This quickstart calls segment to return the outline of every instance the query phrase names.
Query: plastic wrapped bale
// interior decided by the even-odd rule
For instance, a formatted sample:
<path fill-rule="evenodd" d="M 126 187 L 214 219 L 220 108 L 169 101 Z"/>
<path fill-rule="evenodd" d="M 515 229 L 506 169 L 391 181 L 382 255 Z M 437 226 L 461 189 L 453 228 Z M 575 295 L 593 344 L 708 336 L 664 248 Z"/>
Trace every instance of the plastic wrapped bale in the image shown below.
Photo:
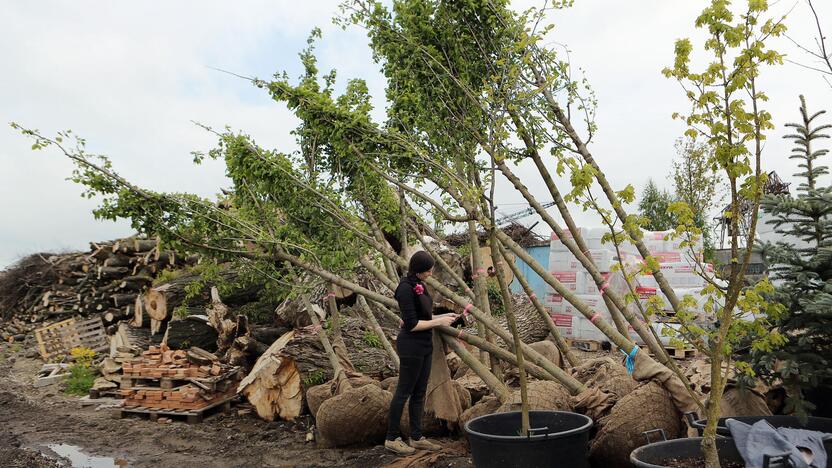
<path fill-rule="evenodd" d="M 583 362 L 573 370 L 574 377 L 588 387 L 597 388 L 603 392 L 614 396 L 616 401 L 629 394 L 636 388 L 638 384 L 632 377 L 628 375 L 625 367 L 610 357 L 605 357 L 587 360 Z"/>
<path fill-rule="evenodd" d="M 392 398 L 392 394 L 375 385 L 367 385 L 357 388 L 349 388 L 325 401 L 318 410 L 316 420 L 317 424 L 319 445 L 323 447 L 343 446 L 357 444 L 373 444 L 381 442 L 384 438 L 386 433 L 389 408 Z"/>
<path fill-rule="evenodd" d="M 460 426 L 463 427 L 471 420 L 484 415 L 496 413 L 501 405 L 500 401 L 495 396 L 489 395 L 483 397 L 479 402 L 463 412 L 460 418 Z"/>
<path fill-rule="evenodd" d="M 536 381 L 527 383 L 529 410 L 573 411 L 573 406 L 571 396 L 568 391 L 559 383 L 552 381 Z M 496 412 L 501 413 L 521 410 L 521 394 L 519 389 L 512 391 L 512 396 L 507 402 L 500 406 Z"/>
<path fill-rule="evenodd" d="M 332 381 L 311 387 L 306 392 L 306 402 L 312 416 L 316 417 L 318 410 L 323 402 L 327 400 L 333 396 L 334 383 Z M 348 378 L 351 387 L 358 388 L 367 385 L 373 385 L 381 387 L 379 382 L 366 376 L 361 375 Z"/>
<path fill-rule="evenodd" d="M 663 429 L 668 439 L 679 438 L 683 433 L 683 425 L 681 416 L 675 407 L 668 393 L 657 383 L 649 382 L 638 387 L 631 393 L 623 397 L 617 402 L 608 415 L 597 421 L 600 428 L 590 444 L 590 459 L 594 466 L 615 467 L 630 467 L 629 454 L 636 448 L 646 443 L 643 432 L 655 429 Z"/>

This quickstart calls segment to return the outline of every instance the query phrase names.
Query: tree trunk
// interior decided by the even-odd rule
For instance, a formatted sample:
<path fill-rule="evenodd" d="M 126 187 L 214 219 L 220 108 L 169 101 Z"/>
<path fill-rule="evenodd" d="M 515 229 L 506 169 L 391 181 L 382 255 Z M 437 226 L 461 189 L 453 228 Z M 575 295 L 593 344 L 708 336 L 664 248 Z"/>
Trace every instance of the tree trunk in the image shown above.
<path fill-rule="evenodd" d="M 283 354 L 284 349 L 296 336 L 296 331 L 290 331 L 273 343 L 257 361 L 252 370 L 241 382 L 238 389 L 254 407 L 260 417 L 267 421 L 273 421 L 277 418 L 292 420 L 299 416 L 303 407 L 303 396 L 301 384 L 301 375 L 292 357 Z"/>
<path fill-rule="evenodd" d="M 395 364 L 397 370 L 399 369 L 400 365 L 399 357 L 375 317 L 372 311 L 363 296 L 359 295 L 357 301 L 361 309 L 364 313 L 372 329 L 381 342 L 391 359 Z"/>
<path fill-rule="evenodd" d="M 185 349 L 195 346 L 210 352 L 214 352 L 217 348 L 217 332 L 208 321 L 198 316 L 189 316 L 184 319 L 170 321 L 163 339 L 163 343 L 165 343 L 172 349 Z"/>
<path fill-rule="evenodd" d="M 520 388 L 521 404 L 521 436 L 527 436 L 530 428 L 529 423 L 529 408 L 527 382 L 526 370 L 524 366 L 524 356 L 521 339 L 517 329 L 517 323 L 514 312 L 514 307 L 511 294 L 505 279 L 501 258 L 507 258 L 501 247 L 493 234 L 493 227 L 491 236 L 492 246 L 491 253 L 496 275 L 501 291 L 504 303 L 505 313 L 514 342 L 514 350 L 517 362 Z"/>

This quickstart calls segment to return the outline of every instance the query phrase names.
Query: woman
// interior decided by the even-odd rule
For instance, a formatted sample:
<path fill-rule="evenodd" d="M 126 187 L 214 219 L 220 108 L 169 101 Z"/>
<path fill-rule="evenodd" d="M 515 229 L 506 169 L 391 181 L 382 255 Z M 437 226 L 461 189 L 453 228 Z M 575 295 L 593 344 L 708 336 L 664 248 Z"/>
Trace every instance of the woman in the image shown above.
<path fill-rule="evenodd" d="M 423 281 L 432 275 L 434 260 L 427 252 L 419 251 L 412 256 L 409 262 L 408 274 L 401 279 L 394 296 L 398 303 L 402 321 L 396 344 L 400 360 L 400 373 L 395 393 L 390 406 L 387 435 L 385 445 L 387 449 L 400 455 L 412 454 L 416 449 L 437 450 L 441 448 L 424 438 L 421 433 L 421 424 L 425 394 L 430 373 L 433 344 L 432 340 L 433 328 L 442 325 L 451 325 L 457 318 L 457 314 L 432 315 L 433 302 Z M 409 397 L 410 443 L 406 443 L 402 440 L 400 432 L 400 422 L 405 402 Z"/>

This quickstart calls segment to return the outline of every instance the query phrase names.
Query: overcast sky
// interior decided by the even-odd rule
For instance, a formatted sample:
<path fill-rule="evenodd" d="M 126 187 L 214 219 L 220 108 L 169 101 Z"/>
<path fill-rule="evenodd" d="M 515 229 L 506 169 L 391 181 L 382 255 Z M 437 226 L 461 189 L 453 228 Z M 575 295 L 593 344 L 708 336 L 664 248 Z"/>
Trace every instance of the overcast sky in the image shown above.
<path fill-rule="evenodd" d="M 322 70 L 337 69 L 340 83 L 355 76 L 366 79 L 380 113 L 383 108 L 384 81 L 371 57 L 364 34 L 357 28 L 342 30 L 329 21 L 337 11 L 338 1 L 218 1 L 136 2 L 50 1 L 28 2 L 1 0 L 0 38 L 0 201 L 0 269 L 32 252 L 86 249 L 89 241 L 110 239 L 132 234 L 128 222 L 98 222 L 90 215 L 97 202 L 80 198 L 82 189 L 66 179 L 73 167 L 53 151 L 31 152 L 31 143 L 6 125 L 12 120 L 48 133 L 70 128 L 87 139 L 89 151 L 109 155 L 116 169 L 140 184 L 158 190 L 187 191 L 209 196 L 228 184 L 221 163 L 192 166 L 190 151 L 210 149 L 216 140 L 190 122 L 243 129 L 263 145 L 290 152 L 296 144 L 289 132 L 297 125 L 291 113 L 246 82 L 209 68 L 214 67 L 263 78 L 286 69 L 293 78 L 301 72 L 297 56 L 313 26 L 324 30 L 317 52 Z M 680 37 L 696 37 L 692 20 L 707 2 L 688 0 L 577 0 L 573 8 L 550 15 L 556 26 L 550 40 L 568 47 L 572 64 L 583 69 L 598 97 L 598 132 L 591 149 L 618 189 L 631 182 L 639 190 L 650 176 L 666 189 L 672 188 L 668 178 L 676 140 L 685 128 L 670 118 L 672 112 L 689 108 L 677 83 L 662 76 L 659 70 L 673 63 L 673 42 Z M 777 125 L 766 144 L 764 165 L 790 180 L 795 165 L 787 159 L 790 144 L 782 140 L 784 122 L 797 120 L 798 94 L 805 94 L 812 109 L 832 108 L 832 90 L 816 73 L 789 64 L 765 72 L 760 86 L 772 98 L 766 105 Z M 791 36 L 808 45 L 815 29 L 803 0 L 779 1 L 772 10 L 781 14 L 797 3 L 788 21 Z M 505 215 L 522 208 L 520 196 L 506 189 L 497 198 Z M 798 61 L 809 61 L 785 38 L 775 46 Z M 542 199 L 549 199 L 530 169 L 522 168 L 529 184 Z M 832 32 L 832 2 L 822 1 L 816 6 Z M 588 215 L 579 214 L 580 223 L 591 226 L 599 224 Z M 525 0 L 516 4 L 517 9 L 541 2 Z"/>

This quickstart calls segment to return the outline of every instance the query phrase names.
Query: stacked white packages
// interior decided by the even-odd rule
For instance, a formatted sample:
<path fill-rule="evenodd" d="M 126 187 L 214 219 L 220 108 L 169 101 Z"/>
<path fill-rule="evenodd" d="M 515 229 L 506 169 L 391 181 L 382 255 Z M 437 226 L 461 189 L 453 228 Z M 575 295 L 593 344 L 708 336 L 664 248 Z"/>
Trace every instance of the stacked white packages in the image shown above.
<path fill-rule="evenodd" d="M 645 232 L 644 242 L 651 255 L 660 262 L 662 273 L 679 298 L 691 293 L 697 303 L 697 312 L 701 313 L 707 299 L 700 294 L 701 288 L 706 284 L 700 274 L 701 270 L 712 272 L 713 266 L 694 261 L 690 247 L 681 248 L 681 240 L 669 238 L 670 231 L 660 232 Z M 603 228 L 578 228 L 589 249 L 587 253 L 603 275 L 605 289 L 619 293 L 622 297 L 630 291 L 621 271 L 622 266 L 628 273 L 639 270 L 642 259 L 634 245 L 623 245 L 616 251 L 614 244 L 603 244 L 602 239 L 607 230 Z M 606 321 L 611 322 L 611 316 L 595 281 L 557 236 L 553 234 L 550 245 L 549 272 L 581 301 Z M 585 316 L 549 286 L 544 302 L 558 328 L 565 338 L 602 341 L 607 339 Z M 633 286 L 643 304 L 657 294 L 664 299 L 665 309 L 669 311 L 669 303 L 661 293 L 652 275 L 637 274 Z M 630 337 L 641 344 L 640 339 L 630 326 Z M 573 238 L 572 233 L 566 230 L 564 238 Z M 692 249 L 696 252 L 703 251 L 700 244 Z M 671 325 L 657 325 L 657 328 Z"/>

